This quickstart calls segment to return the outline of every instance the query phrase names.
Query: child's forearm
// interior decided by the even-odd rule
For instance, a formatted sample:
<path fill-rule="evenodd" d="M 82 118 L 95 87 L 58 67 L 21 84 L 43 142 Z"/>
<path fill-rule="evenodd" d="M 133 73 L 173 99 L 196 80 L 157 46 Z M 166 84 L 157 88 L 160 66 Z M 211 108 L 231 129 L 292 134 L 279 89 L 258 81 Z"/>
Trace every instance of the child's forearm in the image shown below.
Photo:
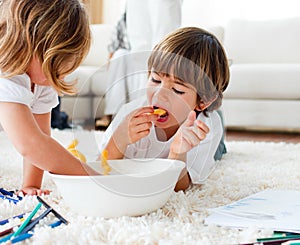
<path fill-rule="evenodd" d="M 170 150 L 168 157 L 168 159 L 180 160 L 181 161 L 186 162 L 187 154 L 185 153 L 181 153 L 183 154 L 176 153 Z"/>
<path fill-rule="evenodd" d="M 33 187 L 39 189 L 41 188 L 43 176 L 44 171 L 42 169 L 38 168 L 29 162 L 28 160 L 24 159 L 23 164 L 23 184 L 22 188 Z"/>
<path fill-rule="evenodd" d="M 112 136 L 108 143 L 106 147 L 107 153 L 108 151 L 108 159 L 123 159 L 124 157 L 125 152 L 127 147 L 127 145 L 123 145 L 119 144 L 117 145 L 113 137 Z"/>
<path fill-rule="evenodd" d="M 86 163 L 82 163 L 56 141 L 50 137 L 46 135 L 41 135 L 34 137 L 30 140 L 24 148 L 22 154 L 27 160 L 37 167 L 56 174 L 77 175 L 96 175 L 97 173 L 90 168 Z M 39 145 L 39 149 L 34 151 L 34 146 Z"/>

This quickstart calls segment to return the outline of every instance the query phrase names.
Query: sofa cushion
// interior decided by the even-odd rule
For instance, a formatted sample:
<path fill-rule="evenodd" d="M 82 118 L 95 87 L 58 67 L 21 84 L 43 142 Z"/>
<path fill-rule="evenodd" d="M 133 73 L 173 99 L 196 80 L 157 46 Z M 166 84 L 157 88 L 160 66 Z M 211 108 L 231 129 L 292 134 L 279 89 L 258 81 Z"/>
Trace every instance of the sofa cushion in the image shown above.
<path fill-rule="evenodd" d="M 90 89 L 91 79 L 93 76 L 100 68 L 96 66 L 79 66 L 76 70 L 67 76 L 66 75 L 65 81 L 67 82 L 76 80 L 77 82 L 76 86 L 78 90 L 78 94 L 76 95 L 83 96 L 90 95 L 91 93 Z"/>
<path fill-rule="evenodd" d="M 299 30 L 300 22 L 300 18 L 291 18 L 289 19 L 262 21 L 238 20 L 236 19 L 229 21 L 225 29 L 224 45 L 228 54 L 228 58 L 233 59 L 233 63 L 280 63 L 284 62 L 291 63 L 300 63 L 300 34 Z"/>
<path fill-rule="evenodd" d="M 99 67 L 107 62 L 108 58 L 108 51 L 107 47 L 110 41 L 112 33 L 113 27 L 112 25 L 106 24 L 91 24 L 90 27 L 92 35 L 92 44 L 89 52 L 87 56 L 83 62 L 82 65 L 91 66 L 97 66 Z"/>
<path fill-rule="evenodd" d="M 91 99 L 88 97 L 79 97 L 63 96 L 61 102 L 61 111 L 62 111 L 66 112 L 69 117 L 69 119 L 75 120 L 80 124 L 84 122 L 86 120 L 91 118 L 92 116 L 92 110 Z M 74 120 L 73 123 L 75 123 Z"/>
<path fill-rule="evenodd" d="M 233 64 L 230 68 L 230 81 L 228 87 L 224 93 L 224 98 L 247 98 L 260 99 L 258 98 L 267 99 L 299 99 L 299 94 L 300 84 L 299 80 L 300 76 L 300 64 Z"/>
<path fill-rule="evenodd" d="M 102 96 L 96 96 L 94 97 L 93 98 L 92 104 L 93 106 L 92 105 L 93 110 L 92 113 L 93 119 L 99 118 L 103 116 L 104 115 L 105 105 L 106 102 L 104 97 Z"/>
<path fill-rule="evenodd" d="M 261 100 L 239 99 L 225 99 L 222 106 L 223 110 L 224 120 L 225 127 L 230 128 L 248 129 L 288 131 L 300 131 L 300 100 Z"/>
<path fill-rule="evenodd" d="M 101 96 L 105 95 L 107 85 L 107 81 L 108 69 L 106 65 L 104 65 L 96 71 L 95 72 L 92 76 L 90 80 L 90 89 L 92 94 L 96 96 Z"/>

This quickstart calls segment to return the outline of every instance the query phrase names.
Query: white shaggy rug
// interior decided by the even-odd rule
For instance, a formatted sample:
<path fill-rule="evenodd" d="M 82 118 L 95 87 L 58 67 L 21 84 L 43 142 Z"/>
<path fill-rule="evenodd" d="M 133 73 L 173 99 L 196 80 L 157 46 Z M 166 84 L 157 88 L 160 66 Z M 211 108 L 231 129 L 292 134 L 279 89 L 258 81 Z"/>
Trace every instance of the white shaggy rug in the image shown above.
<path fill-rule="evenodd" d="M 44 182 L 44 187 L 53 190 L 52 194 L 43 198 L 70 222 L 68 225 L 62 225 L 53 229 L 41 224 L 35 229 L 35 235 L 23 243 L 28 244 L 235 244 L 254 241 L 258 237 L 272 234 L 269 230 L 260 231 L 253 227 L 241 230 L 204 224 L 204 220 L 209 214 L 208 209 L 227 204 L 267 188 L 292 189 L 300 190 L 300 144 L 296 144 L 253 142 L 227 142 L 228 152 L 220 162 L 218 167 L 203 186 L 194 186 L 184 193 L 182 192 L 174 193 L 164 207 L 152 213 L 138 217 L 124 217 L 109 219 L 86 217 L 71 212 L 59 195 L 53 182 L 46 176 Z M 0 186 L 10 190 L 20 188 L 22 180 L 22 160 L 20 156 L 8 141 L 4 132 L 0 132 Z M 35 197 L 26 197 L 16 205 L 0 199 L 0 220 L 28 211 L 32 211 L 37 203 Z M 80 143 L 82 138 L 93 137 L 98 140 L 101 138 L 101 132 L 79 131 L 75 132 L 53 130 L 53 136 L 66 147 L 74 137 L 79 138 Z M 90 158 L 95 157 L 96 152 L 89 146 L 86 150 Z"/>

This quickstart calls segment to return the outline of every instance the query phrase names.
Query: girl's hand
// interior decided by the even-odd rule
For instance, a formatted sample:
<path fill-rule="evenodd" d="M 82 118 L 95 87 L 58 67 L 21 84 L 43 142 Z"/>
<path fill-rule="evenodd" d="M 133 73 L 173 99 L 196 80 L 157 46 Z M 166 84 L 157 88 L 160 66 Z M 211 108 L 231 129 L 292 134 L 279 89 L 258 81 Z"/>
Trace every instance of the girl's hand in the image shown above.
<path fill-rule="evenodd" d="M 25 195 L 35 195 L 39 196 L 44 195 L 49 195 L 51 191 L 49 190 L 42 190 L 35 187 L 23 187 L 18 193 L 22 192 Z"/>
<path fill-rule="evenodd" d="M 209 131 L 209 129 L 206 124 L 198 120 L 196 120 L 196 113 L 193 111 L 191 111 L 188 116 L 186 120 L 180 127 L 175 135 L 174 139 L 171 145 L 170 150 L 169 158 L 179 158 L 175 156 L 184 154 L 191 150 L 194 147 L 198 145 L 201 141 L 205 139 L 206 135 Z"/>

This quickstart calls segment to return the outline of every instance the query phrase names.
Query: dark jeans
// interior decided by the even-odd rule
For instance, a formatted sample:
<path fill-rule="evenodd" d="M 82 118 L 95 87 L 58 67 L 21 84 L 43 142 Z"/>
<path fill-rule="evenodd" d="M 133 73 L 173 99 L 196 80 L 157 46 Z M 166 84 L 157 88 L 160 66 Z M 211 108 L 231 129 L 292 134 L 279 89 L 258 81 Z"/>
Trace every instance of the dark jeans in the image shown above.
<path fill-rule="evenodd" d="M 60 111 L 61 100 L 59 96 L 59 103 L 56 107 L 52 109 L 51 114 L 51 128 L 56 128 L 60 129 L 71 128 L 71 127 L 68 123 L 68 115 L 64 112 Z"/>
<path fill-rule="evenodd" d="M 225 153 L 227 153 L 227 151 L 224 140 L 225 130 L 224 125 L 224 121 L 222 111 L 218 110 L 217 111 L 221 119 L 222 123 L 223 130 L 223 134 L 220 142 L 216 152 L 214 156 L 215 161 L 216 160 L 220 160 Z"/>

